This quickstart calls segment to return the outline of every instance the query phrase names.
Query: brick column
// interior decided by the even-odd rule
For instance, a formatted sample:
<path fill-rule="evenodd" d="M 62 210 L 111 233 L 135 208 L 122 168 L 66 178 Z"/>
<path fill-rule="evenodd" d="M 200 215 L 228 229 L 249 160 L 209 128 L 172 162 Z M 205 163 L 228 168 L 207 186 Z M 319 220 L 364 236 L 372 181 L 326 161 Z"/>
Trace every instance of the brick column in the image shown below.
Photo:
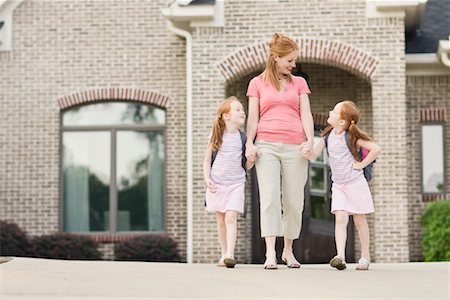
<path fill-rule="evenodd" d="M 377 161 L 375 176 L 372 189 L 375 208 L 373 233 L 374 238 L 372 252 L 374 254 L 372 259 L 377 262 L 407 262 L 409 258 L 408 233 L 408 191 L 407 148 L 406 111 L 405 78 L 404 72 L 397 71 L 388 63 L 384 63 L 377 74 L 372 83 L 373 119 L 374 139 L 383 149 L 380 157 Z"/>

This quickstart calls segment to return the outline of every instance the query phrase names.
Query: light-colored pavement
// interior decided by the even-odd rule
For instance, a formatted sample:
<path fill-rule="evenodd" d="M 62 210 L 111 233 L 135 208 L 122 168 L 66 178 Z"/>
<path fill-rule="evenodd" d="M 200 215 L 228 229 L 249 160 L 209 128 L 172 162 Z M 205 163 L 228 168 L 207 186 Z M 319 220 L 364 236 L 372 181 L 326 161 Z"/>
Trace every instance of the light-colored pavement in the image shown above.
<path fill-rule="evenodd" d="M 450 263 L 413 263 L 391 264 L 372 264 L 370 271 L 355 271 L 355 264 L 348 264 L 347 270 L 339 271 L 332 269 L 327 265 L 303 265 L 301 269 L 288 269 L 282 265 L 276 270 L 263 270 L 262 265 L 237 265 L 235 269 L 220 268 L 210 264 L 154 263 L 139 262 L 75 261 L 28 258 L 15 258 L 10 261 L 0 264 L 0 299 L 62 299 L 213 299 L 428 299 L 449 299 L 449 281 Z"/>

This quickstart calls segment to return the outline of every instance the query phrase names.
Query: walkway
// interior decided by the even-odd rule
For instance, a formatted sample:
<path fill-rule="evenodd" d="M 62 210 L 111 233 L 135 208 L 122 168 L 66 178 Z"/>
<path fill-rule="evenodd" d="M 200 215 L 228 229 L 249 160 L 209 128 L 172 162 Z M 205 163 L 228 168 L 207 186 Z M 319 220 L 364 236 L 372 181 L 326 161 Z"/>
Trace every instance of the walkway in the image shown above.
<path fill-rule="evenodd" d="M 283 265 L 277 270 L 263 270 L 261 265 L 237 265 L 235 269 L 220 268 L 210 264 L 154 263 L 137 262 L 77 261 L 24 258 L 14 258 L 10 261 L 0 264 L 0 299 L 28 299 L 171 299 L 409 299 L 449 299 L 449 271 L 450 263 L 413 263 L 391 264 L 371 264 L 371 271 L 354 271 L 355 264 L 349 264 L 347 270 L 339 271 L 332 269 L 327 265 L 303 265 L 301 269 L 288 269 Z"/>

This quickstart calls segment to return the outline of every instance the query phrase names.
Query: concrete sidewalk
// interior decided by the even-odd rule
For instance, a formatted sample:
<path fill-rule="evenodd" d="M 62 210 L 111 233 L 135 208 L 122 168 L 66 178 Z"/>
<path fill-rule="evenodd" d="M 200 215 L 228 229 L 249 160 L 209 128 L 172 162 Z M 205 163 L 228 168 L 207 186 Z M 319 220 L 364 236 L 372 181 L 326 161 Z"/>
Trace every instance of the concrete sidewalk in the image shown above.
<path fill-rule="evenodd" d="M 210 264 L 154 263 L 137 262 L 77 261 L 25 258 L 14 258 L 10 261 L 0 264 L 0 299 L 224 299 L 444 299 L 449 300 L 449 263 L 413 263 L 391 264 L 371 264 L 371 271 L 355 271 L 355 264 L 349 264 L 347 270 L 339 271 L 332 269 L 327 265 L 302 265 L 302 269 L 289 269 L 281 264 L 278 270 L 263 270 L 262 265 L 237 265 L 235 269 L 220 268 Z"/>

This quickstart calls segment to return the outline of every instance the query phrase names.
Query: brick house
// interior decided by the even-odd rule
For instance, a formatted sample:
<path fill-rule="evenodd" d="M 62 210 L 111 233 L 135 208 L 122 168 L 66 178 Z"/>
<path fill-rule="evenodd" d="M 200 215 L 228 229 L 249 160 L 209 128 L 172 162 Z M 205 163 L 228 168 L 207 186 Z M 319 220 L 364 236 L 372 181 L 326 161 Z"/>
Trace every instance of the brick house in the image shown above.
<path fill-rule="evenodd" d="M 141 234 L 168 234 L 177 241 L 184 262 L 215 263 L 219 253 L 214 216 L 203 209 L 204 187 L 201 167 L 204 150 L 217 103 L 229 95 L 236 95 L 246 107 L 245 91 L 249 80 L 262 71 L 267 55 L 266 43 L 273 32 L 282 32 L 296 39 L 301 49 L 296 74 L 306 77 L 312 92 L 310 99 L 317 130 L 323 127 L 328 110 L 339 100 L 352 99 L 362 108 L 363 126 L 383 148 L 371 184 L 376 212 L 370 217 L 372 258 L 377 262 L 401 262 L 422 260 L 420 216 L 427 202 L 442 198 L 449 199 L 450 95 L 450 0 L 389 1 L 363 0 L 329 1 L 284 0 L 272 1 L 242 0 L 74 1 L 0 0 L 0 129 L 0 219 L 14 221 L 32 236 L 61 231 L 88 234 L 100 242 L 105 258 L 112 258 L 112 243 Z M 330 199 L 327 163 L 325 159 L 311 163 L 301 239 L 296 242 L 297 255 L 302 262 L 326 262 L 334 252 L 333 221 L 328 211 Z M 240 220 L 236 255 L 240 263 L 258 263 L 263 261 L 263 245 L 259 235 L 258 195 L 254 176 L 250 173 L 247 194 L 249 214 Z M 350 229 L 348 261 L 358 257 L 357 238 Z"/>

